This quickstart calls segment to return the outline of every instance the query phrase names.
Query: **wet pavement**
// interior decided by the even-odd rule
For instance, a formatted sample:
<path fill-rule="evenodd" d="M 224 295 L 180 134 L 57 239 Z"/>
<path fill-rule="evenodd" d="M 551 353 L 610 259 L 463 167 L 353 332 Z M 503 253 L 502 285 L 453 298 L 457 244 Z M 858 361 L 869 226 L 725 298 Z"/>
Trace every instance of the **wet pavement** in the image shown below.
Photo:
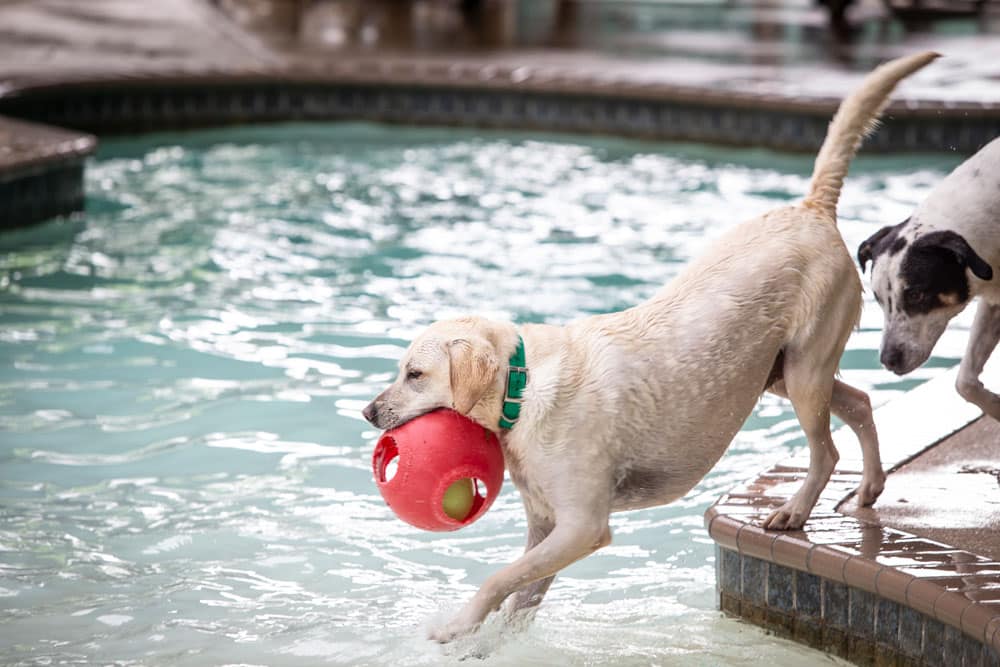
<path fill-rule="evenodd" d="M 874 508 L 841 507 L 841 511 L 864 521 L 908 531 L 1000 562 L 1000 423 L 984 416 L 888 476 L 884 493 Z"/>
<path fill-rule="evenodd" d="M 799 98 L 838 98 L 876 63 L 904 53 L 935 48 L 947 58 L 901 84 L 902 98 L 1000 104 L 1000 5 L 991 1 L 982 15 L 927 23 L 905 22 L 890 14 L 879 0 L 856 0 L 847 15 L 851 26 L 844 35 L 830 29 L 826 11 L 811 0 L 673 0 L 658 2 L 484 2 L 478 11 L 461 13 L 457 3 L 435 0 L 413 2 L 332 0 L 172 0 L 138 5 L 133 0 L 0 0 L 0 92 L 24 80 L 56 80 L 100 73 L 142 74 L 333 66 L 351 62 L 373 63 L 424 61 L 441 66 L 502 67 L 545 78 L 590 77 L 598 80 Z"/>

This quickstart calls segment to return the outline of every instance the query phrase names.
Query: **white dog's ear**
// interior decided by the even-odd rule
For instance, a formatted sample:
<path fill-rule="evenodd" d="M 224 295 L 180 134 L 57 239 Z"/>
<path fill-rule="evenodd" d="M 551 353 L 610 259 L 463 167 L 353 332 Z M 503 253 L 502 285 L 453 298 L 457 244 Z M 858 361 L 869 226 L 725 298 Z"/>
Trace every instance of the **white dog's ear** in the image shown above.
<path fill-rule="evenodd" d="M 461 414 L 468 414 L 484 395 L 494 380 L 499 369 L 499 363 L 492 345 L 482 338 L 475 337 L 468 339 L 456 339 L 449 342 L 447 348 L 450 360 L 450 380 L 452 392 L 453 408 Z"/>

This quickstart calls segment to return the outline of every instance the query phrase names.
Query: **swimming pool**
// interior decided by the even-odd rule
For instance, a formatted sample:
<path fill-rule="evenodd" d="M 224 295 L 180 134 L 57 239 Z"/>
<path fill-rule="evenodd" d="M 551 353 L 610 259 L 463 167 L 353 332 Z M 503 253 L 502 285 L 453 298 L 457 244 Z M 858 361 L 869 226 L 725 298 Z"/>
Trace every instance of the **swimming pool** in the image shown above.
<path fill-rule="evenodd" d="M 484 518 L 456 534 L 425 534 L 394 519 L 373 485 L 369 462 L 375 435 L 359 411 L 389 381 L 408 339 L 433 319 L 469 312 L 526 321 L 558 322 L 626 307 L 648 296 L 725 227 L 804 193 L 812 158 L 761 151 L 564 136 L 344 125 L 268 126 L 106 141 L 87 171 L 88 214 L 0 236 L 0 662 L 7 664 L 438 664 L 456 657 L 423 639 L 426 627 L 471 594 L 488 575 L 523 549 L 524 516 L 511 483 Z M 702 527 L 702 513 L 726 488 L 759 472 L 803 441 L 788 405 L 765 396 L 721 462 L 688 496 L 670 506 L 613 516 L 614 544 L 560 574 L 530 631 L 506 642 L 492 623 L 478 640 L 494 648 L 489 664 L 798 665 L 826 657 L 721 615 L 716 609 L 712 543 Z M 852 250 L 881 224 L 897 223 L 960 156 L 861 158 L 849 176 L 841 205 L 841 228 Z M 844 356 L 842 376 L 880 404 L 958 360 L 969 320 L 965 313 L 941 340 L 929 365 L 901 381 L 877 366 L 880 311 L 870 302 Z"/>

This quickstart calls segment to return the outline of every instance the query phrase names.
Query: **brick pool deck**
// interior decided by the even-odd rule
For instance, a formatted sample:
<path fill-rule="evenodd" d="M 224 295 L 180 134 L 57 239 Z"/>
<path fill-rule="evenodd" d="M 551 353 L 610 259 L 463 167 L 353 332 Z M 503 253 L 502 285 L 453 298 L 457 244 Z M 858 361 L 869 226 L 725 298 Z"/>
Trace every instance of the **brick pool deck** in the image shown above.
<path fill-rule="evenodd" d="M 916 32 L 839 47 L 822 43 L 824 15 L 807 0 L 791 0 L 791 13 L 774 2 L 712 1 L 738 18 L 708 30 L 625 31 L 568 49 L 518 43 L 485 50 L 440 42 L 430 49 L 327 49 L 232 22 L 216 5 L 202 0 L 168 0 L 144 4 L 141 15 L 119 0 L 0 0 L 0 113 L 22 119 L 0 117 L 0 230 L 80 209 L 83 161 L 96 145 L 93 135 L 267 120 L 361 118 L 388 121 L 535 128 L 720 142 L 814 151 L 839 100 L 876 61 L 931 47 L 949 56 L 901 85 L 882 128 L 864 150 L 953 150 L 969 154 L 1000 132 L 1000 32 L 995 22 L 972 32 Z M 785 461 L 722 498 L 706 514 L 706 526 L 717 543 L 720 606 L 727 611 L 861 664 L 1000 665 L 1000 428 L 955 395 L 953 370 L 875 412 L 890 480 L 875 508 L 857 508 L 848 497 L 861 476 L 856 441 L 848 431 L 835 436 L 844 455 L 806 530 L 775 534 L 758 528 L 761 519 L 799 486 L 807 463 L 802 456 Z M 864 21 L 891 23 L 863 0 Z M 1000 371 L 992 365 L 986 385 L 1000 387 Z M 770 38 L 776 28 L 801 39 Z"/>

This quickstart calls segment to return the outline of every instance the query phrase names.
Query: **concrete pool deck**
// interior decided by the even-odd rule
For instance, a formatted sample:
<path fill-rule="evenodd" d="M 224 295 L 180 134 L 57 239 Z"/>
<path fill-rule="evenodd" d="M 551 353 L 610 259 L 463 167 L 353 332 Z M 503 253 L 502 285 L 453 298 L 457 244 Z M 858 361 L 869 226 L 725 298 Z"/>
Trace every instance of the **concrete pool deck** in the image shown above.
<path fill-rule="evenodd" d="M 101 133 L 147 129 L 136 116 L 153 116 L 157 128 L 269 119 L 362 117 L 409 122 L 455 123 L 595 132 L 773 147 L 788 150 L 815 151 L 838 101 L 877 63 L 905 53 L 934 48 L 948 57 L 900 84 L 881 131 L 865 150 L 953 150 L 970 154 L 1000 130 L 1000 12 L 989 12 L 952 30 L 910 29 L 903 33 L 877 0 L 858 0 L 855 14 L 857 32 L 848 42 L 830 39 L 824 11 L 809 0 L 679 0 L 639 5 L 631 13 L 618 3 L 583 1 L 567 20 L 544 12 L 503 10 L 517 3 L 492 3 L 502 9 L 493 17 L 505 30 L 480 32 L 441 17 L 435 3 L 368 2 L 348 16 L 329 10 L 332 3 L 285 0 L 163 0 L 138 12 L 123 0 L 94 0 L 83 5 L 69 0 L 0 0 L 0 113 Z M 338 88 L 378 86 L 387 94 L 350 100 L 239 98 L 283 86 Z M 334 49 L 330 35 L 342 34 L 346 27 L 380 36 L 371 44 L 349 41 Z M 171 91 L 170 101 L 135 97 L 152 87 Z M 448 98 L 416 94 L 427 90 L 456 92 Z M 236 100 L 220 95 L 242 85 Z M 426 8 L 417 23 L 410 5 Z M 582 99 L 600 99 L 602 104 L 583 104 Z"/>
<path fill-rule="evenodd" d="M 488 49 L 445 27 L 427 36 L 427 44 L 335 48 L 314 41 L 331 19 L 317 14 L 315 21 L 289 20 L 290 0 L 270 3 L 282 10 L 279 30 L 251 16 L 235 21 L 213 2 L 188 0 L 143 3 L 141 15 L 125 0 L 0 0 L 0 113 L 74 129 L 62 130 L 0 117 L 0 229 L 80 209 L 82 161 L 96 146 L 92 133 L 132 132 L 268 120 L 363 118 L 388 121 L 530 128 L 732 143 L 814 151 L 839 100 L 877 61 L 931 47 L 949 57 L 902 84 L 883 127 L 863 150 L 949 150 L 970 153 L 1000 132 L 1000 25 L 988 15 L 975 30 L 899 32 L 877 3 L 858 2 L 859 37 L 843 45 L 825 39 L 825 16 L 808 0 L 781 3 L 734 0 L 695 3 L 724 13 L 712 25 L 686 24 L 674 29 L 634 29 L 657 18 L 612 15 L 634 28 L 593 34 L 579 31 L 553 39 L 498 37 Z M 858 509 L 846 498 L 860 479 L 860 460 L 845 454 L 858 449 L 852 433 L 836 434 L 844 455 L 806 530 L 771 534 L 758 529 L 759 520 L 800 484 L 807 461 L 791 458 L 719 500 L 705 515 L 709 532 L 719 545 L 717 565 L 722 609 L 862 664 L 1000 665 L 1000 488 L 997 479 L 999 429 L 956 395 L 953 370 L 876 411 L 886 467 L 892 469 L 884 495 L 873 509 Z M 985 383 L 1000 387 L 1000 373 L 992 366 Z M 662 3 L 664 12 L 693 3 Z"/>

